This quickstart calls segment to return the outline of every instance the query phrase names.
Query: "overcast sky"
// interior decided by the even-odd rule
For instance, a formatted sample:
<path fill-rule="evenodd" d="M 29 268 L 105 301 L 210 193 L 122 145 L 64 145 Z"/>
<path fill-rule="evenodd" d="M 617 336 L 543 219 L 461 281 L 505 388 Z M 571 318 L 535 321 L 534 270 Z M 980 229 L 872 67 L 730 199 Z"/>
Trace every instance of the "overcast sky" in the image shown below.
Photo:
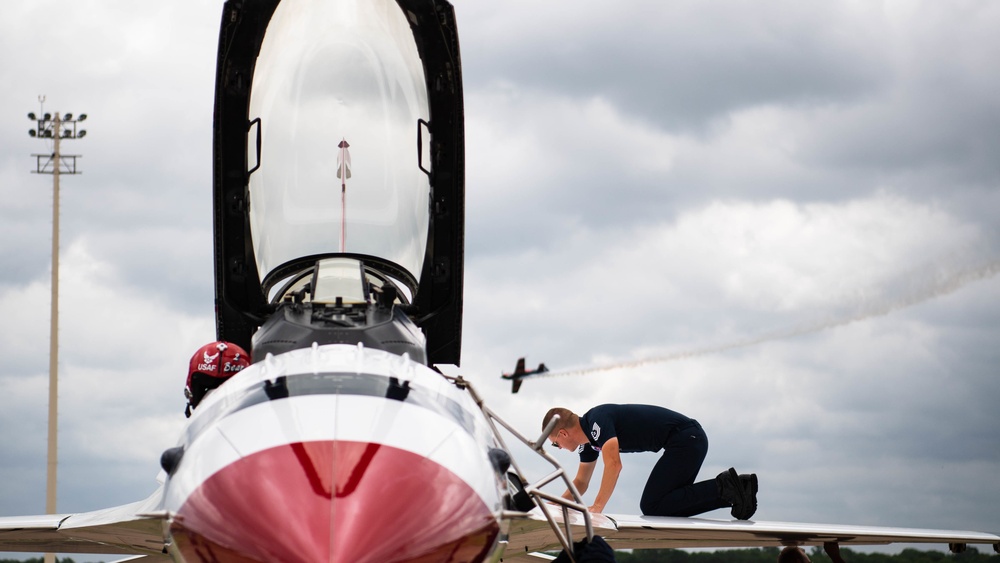
<path fill-rule="evenodd" d="M 548 407 L 565 406 L 580 412 L 606 401 L 665 405 L 702 421 L 712 444 L 701 476 L 709 479 L 730 466 L 760 474 L 758 519 L 1000 531 L 1000 275 L 1000 72 L 1000 4 L 987 1 L 700 2 L 470 1 L 457 4 L 465 83 L 467 148 L 466 277 L 463 365 L 445 370 L 472 378 L 493 409 L 533 438 Z M 184 423 L 182 391 L 188 358 L 198 346 L 214 338 L 211 221 L 211 125 L 220 0 L 154 3 L 125 0 L 36 0 L 5 3 L 0 19 L 0 393 L 0 515 L 44 513 L 52 177 L 33 174 L 33 154 L 52 150 L 27 134 L 43 93 L 46 111 L 87 113 L 87 138 L 64 143 L 63 153 L 82 154 L 80 176 L 62 178 L 59 512 L 91 510 L 141 499 L 155 488 L 159 454 L 174 443 Z M 515 397 L 499 376 L 522 356 L 555 369 L 660 359 L 657 363 L 528 381 Z M 639 496 L 655 454 L 630 454 L 607 512 L 637 513 Z M 518 450 L 530 473 L 543 467 Z M 555 454 L 574 471 L 573 454 Z"/>

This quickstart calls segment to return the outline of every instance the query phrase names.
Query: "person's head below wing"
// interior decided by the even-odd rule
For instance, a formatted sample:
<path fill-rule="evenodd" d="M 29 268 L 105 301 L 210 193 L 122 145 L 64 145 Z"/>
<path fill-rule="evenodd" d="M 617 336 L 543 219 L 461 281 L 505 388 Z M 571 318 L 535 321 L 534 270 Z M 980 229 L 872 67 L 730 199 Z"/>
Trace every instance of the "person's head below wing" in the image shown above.
<path fill-rule="evenodd" d="M 216 341 L 203 346 L 191 357 L 185 389 L 185 396 L 189 401 L 185 413 L 189 418 L 191 410 L 198 405 L 209 391 L 218 387 L 228 379 L 250 365 L 250 357 L 242 348 L 235 344 L 222 341 Z"/>
<path fill-rule="evenodd" d="M 809 563 L 811 561 L 805 552 L 800 548 L 796 546 L 786 546 L 779 554 L 777 561 L 780 563 Z"/>

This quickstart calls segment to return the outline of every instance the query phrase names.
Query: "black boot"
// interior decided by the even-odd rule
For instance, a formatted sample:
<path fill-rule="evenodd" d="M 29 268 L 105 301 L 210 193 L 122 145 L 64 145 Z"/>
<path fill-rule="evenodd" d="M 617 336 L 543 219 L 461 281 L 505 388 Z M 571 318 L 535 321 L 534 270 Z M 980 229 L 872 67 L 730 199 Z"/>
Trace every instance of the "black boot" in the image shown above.
<path fill-rule="evenodd" d="M 747 511 L 744 519 L 748 519 L 752 517 L 756 510 L 757 506 L 758 479 L 756 474 L 740 474 L 738 477 L 743 488 L 745 496 L 749 499 L 749 503 L 747 506 Z"/>
<path fill-rule="evenodd" d="M 736 472 L 735 468 L 731 468 L 718 475 L 716 479 L 720 496 L 732 506 L 731 514 L 735 519 L 746 520 L 752 516 L 756 509 L 755 495 L 753 491 L 755 479 L 751 478 L 744 481 Z"/>

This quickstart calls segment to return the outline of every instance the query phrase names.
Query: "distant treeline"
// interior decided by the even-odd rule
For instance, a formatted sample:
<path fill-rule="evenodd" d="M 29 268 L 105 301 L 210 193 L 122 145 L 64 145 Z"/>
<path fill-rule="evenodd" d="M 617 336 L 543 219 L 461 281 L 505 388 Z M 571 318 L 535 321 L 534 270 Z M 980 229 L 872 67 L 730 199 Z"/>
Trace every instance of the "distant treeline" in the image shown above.
<path fill-rule="evenodd" d="M 638 550 L 631 553 L 621 552 L 616 553 L 617 563 L 776 563 L 780 548 L 770 548 L 729 550 L 706 552 L 689 552 L 673 549 Z M 995 563 L 1000 562 L 1000 555 L 993 553 L 991 548 L 988 553 L 983 553 L 970 545 L 965 553 L 953 554 L 937 551 L 924 551 L 913 549 L 905 549 L 899 554 L 859 553 L 846 548 L 841 548 L 841 554 L 846 563 Z M 820 546 L 806 549 L 812 563 L 832 563 Z"/>
<path fill-rule="evenodd" d="M 780 550 L 776 548 L 726 550 L 710 552 L 689 552 L 673 549 L 663 549 L 641 550 L 630 553 L 624 552 L 616 552 L 617 563 L 775 563 Z M 971 545 L 965 553 L 953 554 L 937 551 L 924 551 L 913 549 L 904 549 L 900 554 L 858 553 L 846 548 L 841 548 L 841 554 L 847 563 L 1000 563 L 1000 555 L 990 552 L 982 553 Z M 812 563 L 832 563 L 821 548 L 815 547 L 807 550 Z M 0 559 L 0 563 L 43 563 L 42 557 L 28 559 Z M 57 563 L 76 563 L 72 558 L 57 559 Z"/>

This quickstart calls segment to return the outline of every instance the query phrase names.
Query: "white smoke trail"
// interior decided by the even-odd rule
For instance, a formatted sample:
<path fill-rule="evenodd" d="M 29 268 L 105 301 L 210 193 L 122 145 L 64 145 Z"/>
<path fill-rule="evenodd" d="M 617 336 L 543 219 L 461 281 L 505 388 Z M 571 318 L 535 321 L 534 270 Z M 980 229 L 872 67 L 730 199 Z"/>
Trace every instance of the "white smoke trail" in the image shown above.
<path fill-rule="evenodd" d="M 923 280 L 901 296 L 892 300 L 860 305 L 851 313 L 781 329 L 721 344 L 691 349 L 653 357 L 597 366 L 554 370 L 531 377 L 547 377 L 589 374 L 669 362 L 731 350 L 816 332 L 870 318 L 884 315 L 955 292 L 969 283 L 988 278 L 1000 273 L 1000 260 L 993 260 L 982 264 L 951 271 L 937 271 L 932 275 L 913 273 L 908 279 Z"/>

